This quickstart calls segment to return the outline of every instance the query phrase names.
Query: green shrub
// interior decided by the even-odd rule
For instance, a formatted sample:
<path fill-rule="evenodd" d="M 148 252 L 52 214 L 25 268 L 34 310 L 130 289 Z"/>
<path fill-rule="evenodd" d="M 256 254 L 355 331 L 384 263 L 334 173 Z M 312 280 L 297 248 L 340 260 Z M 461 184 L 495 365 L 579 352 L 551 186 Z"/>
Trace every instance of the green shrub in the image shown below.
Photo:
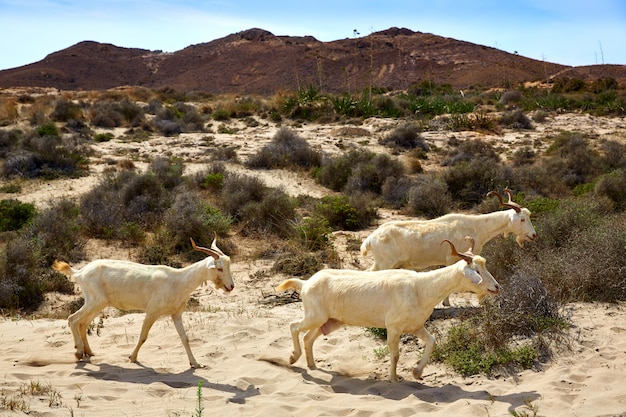
<path fill-rule="evenodd" d="M 94 135 L 94 141 L 99 142 L 107 142 L 113 139 L 114 137 L 114 135 L 112 133 L 108 132 L 104 133 L 99 133 Z"/>
<path fill-rule="evenodd" d="M 311 217 L 307 217 L 303 219 L 295 225 L 296 232 L 298 233 L 299 241 L 302 247 L 309 251 L 314 251 L 326 249 L 330 241 L 330 234 L 332 233 L 332 229 L 327 218 L 318 215 Z"/>
<path fill-rule="evenodd" d="M 230 112 L 224 108 L 220 108 L 213 111 L 211 115 L 214 120 L 219 121 L 226 121 L 230 119 Z"/>
<path fill-rule="evenodd" d="M 34 205 L 29 203 L 23 203 L 14 199 L 5 200 L 0 200 L 0 232 L 9 231 L 14 231 L 20 229 L 32 221 L 36 214 L 36 209 Z"/>
<path fill-rule="evenodd" d="M 51 122 L 49 122 L 39 126 L 36 130 L 36 132 L 37 136 L 41 137 L 48 136 L 55 136 L 53 137 L 59 136 L 59 131 L 55 123 Z"/>
<path fill-rule="evenodd" d="M 220 172 L 216 173 L 210 173 L 205 176 L 202 185 L 205 188 L 213 190 L 218 190 L 222 188 L 224 183 L 224 174 Z"/>

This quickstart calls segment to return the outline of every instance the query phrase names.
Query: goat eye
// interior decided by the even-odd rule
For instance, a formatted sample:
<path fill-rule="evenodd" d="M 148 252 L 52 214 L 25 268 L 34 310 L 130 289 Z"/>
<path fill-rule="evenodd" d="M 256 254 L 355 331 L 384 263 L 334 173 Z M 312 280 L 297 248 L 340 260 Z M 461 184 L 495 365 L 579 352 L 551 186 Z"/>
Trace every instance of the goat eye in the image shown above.
<path fill-rule="evenodd" d="M 219 272 L 223 272 L 223 268 L 219 267 L 216 268 Z"/>

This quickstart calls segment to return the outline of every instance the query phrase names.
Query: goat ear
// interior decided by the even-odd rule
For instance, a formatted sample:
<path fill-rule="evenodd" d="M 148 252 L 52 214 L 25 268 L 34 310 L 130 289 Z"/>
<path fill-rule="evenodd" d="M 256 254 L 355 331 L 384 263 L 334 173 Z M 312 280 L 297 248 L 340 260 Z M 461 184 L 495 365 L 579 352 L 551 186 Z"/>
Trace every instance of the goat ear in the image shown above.
<path fill-rule="evenodd" d="M 482 278 L 480 274 L 479 274 L 473 269 L 468 266 L 467 265 L 464 269 L 464 273 L 465 277 L 475 284 L 479 284 L 482 282 Z"/>

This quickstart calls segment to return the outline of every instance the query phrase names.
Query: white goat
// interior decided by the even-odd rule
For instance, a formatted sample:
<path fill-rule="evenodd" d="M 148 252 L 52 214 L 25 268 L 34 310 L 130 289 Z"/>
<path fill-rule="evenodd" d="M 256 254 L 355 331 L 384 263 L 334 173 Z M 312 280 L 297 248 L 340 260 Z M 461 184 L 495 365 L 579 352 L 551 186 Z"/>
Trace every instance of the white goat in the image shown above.
<path fill-rule="evenodd" d="M 191 239 L 192 246 L 195 250 L 206 253 L 209 257 L 183 268 L 178 269 L 162 265 L 146 265 L 120 260 L 95 260 L 77 271 L 65 262 L 55 261 L 51 267 L 79 284 L 84 296 L 84 305 L 77 311 L 69 316 L 68 321 L 74 338 L 76 351 L 75 355 L 78 360 L 82 360 L 84 356 L 93 356 L 94 354 L 89 345 L 86 333 L 88 325 L 101 310 L 108 306 L 112 306 L 121 310 L 140 310 L 146 313 L 137 345 L 129 357 L 130 362 L 136 362 L 139 349 L 147 339 L 148 333 L 154 322 L 161 316 L 170 315 L 193 368 L 201 367 L 192 354 L 182 321 L 182 314 L 193 290 L 207 281 L 212 281 L 217 289 L 222 289 L 228 292 L 233 291 L 234 285 L 230 270 L 230 258 L 217 247 L 215 238 L 210 249 L 196 246 L 195 242 Z"/>
<path fill-rule="evenodd" d="M 365 271 L 334 269 L 321 270 L 306 281 L 298 279 L 288 279 L 277 286 L 276 290 L 296 289 L 301 295 L 305 318 L 290 324 L 294 348 L 289 360 L 292 365 L 302 355 L 298 333 L 305 331 L 304 346 L 308 368 L 314 369 L 313 343 L 320 335 L 329 333 L 343 325 L 387 328 L 387 342 L 391 359 L 389 374 L 390 382 L 398 381 L 396 370 L 399 357 L 399 341 L 402 333 L 412 333 L 425 342 L 424 354 L 413 372 L 415 378 L 420 379 L 436 340 L 424 327 L 436 304 L 444 297 L 454 291 L 471 291 L 481 294 L 497 294 L 501 287 L 485 267 L 485 259 L 470 252 L 458 253 L 452 242 L 445 240 L 452 248 L 451 256 L 462 258 L 456 264 L 426 272 L 398 269 L 375 271 Z"/>
<path fill-rule="evenodd" d="M 464 237 L 470 235 L 475 241 L 473 253 L 480 254 L 484 245 L 489 241 L 499 235 L 511 233 L 515 234 L 518 245 L 522 247 L 525 241 L 533 241 L 537 236 L 531 221 L 529 210 L 512 201 L 510 189 L 505 189 L 510 201 L 505 203 L 499 193 L 491 191 L 487 196 L 494 195 L 499 199 L 501 206 L 510 208 L 509 210 L 477 215 L 455 214 L 448 214 L 441 217 L 429 220 L 390 221 L 381 225 L 364 240 L 361 246 L 361 255 L 366 256 L 370 251 L 374 257 L 374 263 L 369 269 L 374 271 L 378 270 L 400 268 L 418 270 L 423 270 L 434 266 L 449 265 L 455 262 L 456 258 L 438 244 L 444 239 L 449 240 L 460 250 L 467 250 L 468 244 Z M 445 297 L 443 304 L 449 306 L 449 298 Z"/>

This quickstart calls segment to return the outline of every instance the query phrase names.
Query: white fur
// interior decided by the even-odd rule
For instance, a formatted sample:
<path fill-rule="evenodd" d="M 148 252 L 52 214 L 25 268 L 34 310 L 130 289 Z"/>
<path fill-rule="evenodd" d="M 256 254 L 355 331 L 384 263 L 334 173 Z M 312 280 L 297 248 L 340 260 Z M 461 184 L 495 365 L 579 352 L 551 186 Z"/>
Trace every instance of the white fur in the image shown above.
<path fill-rule="evenodd" d="M 146 313 L 137 345 L 129 357 L 131 362 L 136 362 L 139 349 L 146 340 L 150 329 L 155 321 L 161 316 L 170 315 L 188 356 L 191 366 L 195 368 L 201 367 L 192 354 L 182 321 L 182 314 L 194 289 L 208 281 L 213 282 L 216 288 L 230 292 L 235 287 L 230 271 L 230 258 L 218 249 L 214 240 L 211 249 L 196 247 L 192 240 L 195 249 L 212 255 L 182 269 L 161 265 L 145 265 L 128 261 L 103 259 L 94 261 L 77 270 L 64 262 L 55 261 L 52 267 L 78 283 L 84 295 L 84 305 L 76 312 L 69 316 L 68 321 L 74 338 L 76 350 L 75 355 L 78 360 L 94 355 L 88 343 L 86 332 L 89 325 L 96 315 L 108 305 L 123 310 L 140 310 Z"/>
<path fill-rule="evenodd" d="M 435 266 L 450 265 L 457 260 L 448 249 L 438 243 L 445 239 L 450 240 L 460 252 L 466 250 L 471 246 L 464 236 L 472 236 L 474 240 L 473 254 L 479 254 L 486 243 L 497 236 L 514 232 L 518 246 L 522 247 L 525 241 L 533 241 L 537 236 L 530 218 L 530 210 L 521 207 L 519 213 L 514 209 L 478 215 L 450 214 L 431 220 L 392 221 L 384 223 L 367 237 L 361 245 L 361 256 L 366 256 L 371 252 L 374 257 L 374 263 L 369 269 L 374 271 L 378 270 L 398 268 L 422 270 Z M 444 297 L 444 305 L 449 305 L 448 297 Z"/>
<path fill-rule="evenodd" d="M 290 323 L 294 349 L 289 360 L 292 364 L 302 355 L 298 334 L 305 330 L 304 347 L 308 368 L 315 368 L 312 348 L 315 340 L 322 334 L 327 334 L 343 325 L 386 328 L 388 345 L 391 359 L 389 378 L 393 383 L 397 381 L 396 369 L 399 356 L 399 338 L 404 333 L 413 333 L 427 344 L 424 353 L 418 365 L 413 370 L 414 377 L 419 379 L 435 344 L 435 339 L 424 327 L 436 304 L 444 297 L 455 291 L 470 291 L 482 294 L 496 294 L 501 288 L 485 266 L 485 259 L 475 255 L 469 264 L 465 259 L 446 267 L 426 272 L 398 269 L 375 271 L 364 271 L 333 269 L 322 270 L 313 275 L 309 280 L 289 279 L 278 285 L 276 289 L 282 291 L 291 288 L 297 290 L 301 295 L 304 311 L 304 319 Z"/>

